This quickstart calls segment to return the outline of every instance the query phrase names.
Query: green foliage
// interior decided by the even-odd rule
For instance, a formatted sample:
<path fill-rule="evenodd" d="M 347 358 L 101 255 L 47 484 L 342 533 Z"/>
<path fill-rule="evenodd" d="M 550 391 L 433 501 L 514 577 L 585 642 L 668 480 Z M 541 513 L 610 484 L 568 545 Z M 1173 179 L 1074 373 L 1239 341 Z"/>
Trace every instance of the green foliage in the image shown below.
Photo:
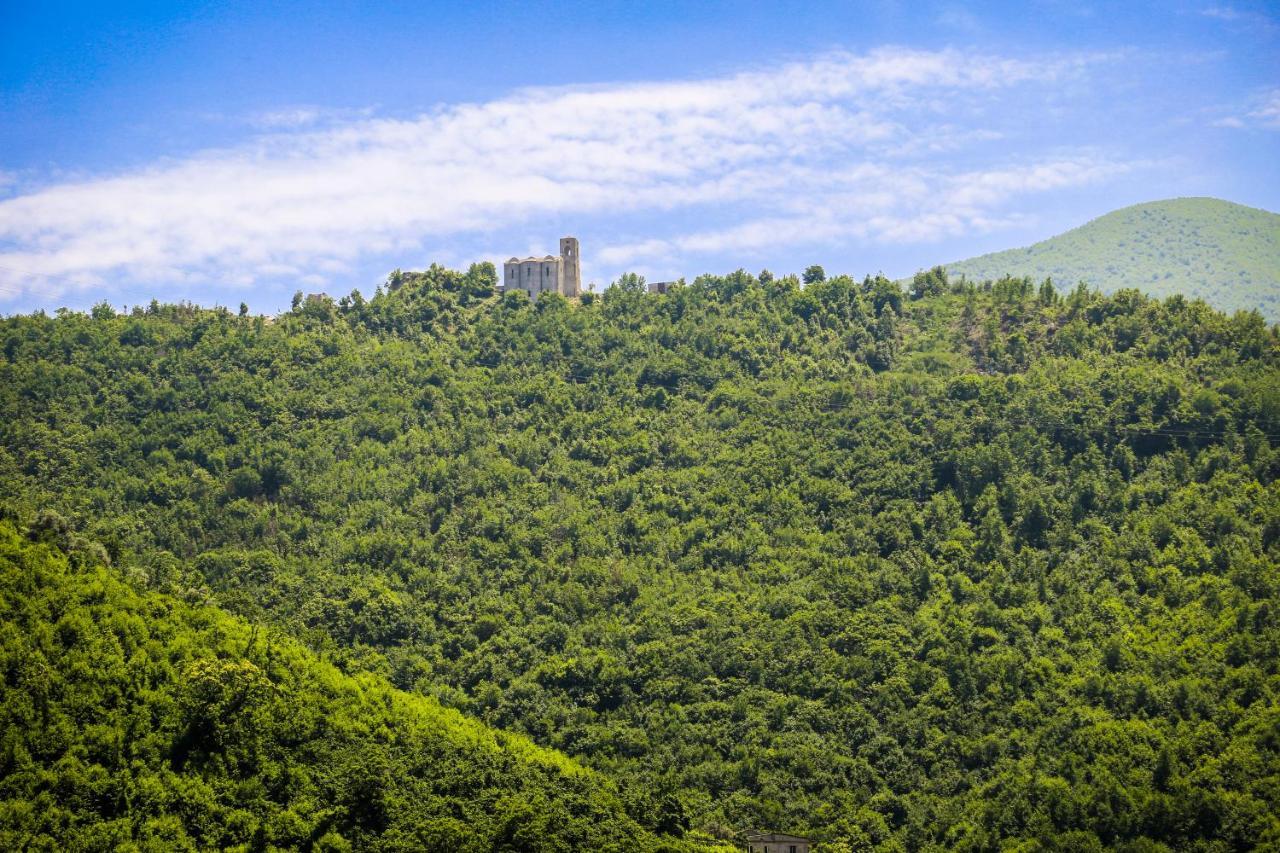
<path fill-rule="evenodd" d="M 918 272 L 914 277 L 911 287 L 912 298 L 918 299 L 928 296 L 938 296 L 946 292 L 948 280 L 946 271 L 941 267 L 934 266 L 931 270 Z"/>
<path fill-rule="evenodd" d="M 977 281 L 1011 275 L 1042 280 L 1049 277 L 1068 288 L 1081 280 L 1112 291 L 1130 287 L 1161 298 L 1175 295 L 1203 299 L 1223 311 L 1258 310 L 1272 323 L 1280 319 L 1280 215 L 1210 198 L 1181 198 L 1126 207 L 1032 246 L 985 255 L 946 265 L 951 276 Z"/>
<path fill-rule="evenodd" d="M 645 277 L 634 273 L 624 273 L 610 287 L 610 289 L 621 293 L 637 294 L 644 293 L 646 286 Z"/>
<path fill-rule="evenodd" d="M 0 786 L 0 845 L 7 849 L 242 849 L 547 850 L 656 848 L 662 844 L 628 817 L 609 782 L 554 753 L 465 719 L 431 699 L 398 692 L 377 676 L 346 676 L 289 640 L 253 629 L 212 607 L 187 604 L 165 594 L 138 591 L 91 557 L 41 543 L 45 534 L 33 527 L 24 539 L 9 520 L 0 523 L 0 659 L 6 677 L 0 710 L 2 782 Z"/>
<path fill-rule="evenodd" d="M 1224 316 L 1201 302 L 1077 288 L 1059 298 L 1038 280 L 1008 277 L 979 286 L 927 274 L 917 299 L 886 279 L 705 276 L 659 297 L 629 277 L 594 300 L 486 298 L 474 275 L 437 268 L 394 274 L 374 298 L 308 302 L 271 322 L 185 306 L 156 306 L 128 317 L 38 316 L 0 320 L 0 482 L 15 515 L 54 510 L 35 537 L 88 559 L 95 543 L 146 600 L 218 604 L 279 637 L 293 637 L 360 684 L 396 685 L 393 703 L 437 702 L 571 756 L 616 785 L 625 818 L 596 805 L 611 840 L 632 831 L 724 840 L 758 827 L 809 833 L 838 849 L 1223 849 L 1280 843 L 1280 450 L 1280 337 L 1255 313 Z M 238 779 L 257 771 L 293 712 L 267 659 L 247 653 L 243 629 L 227 652 L 177 654 L 160 714 L 189 761 Z M 341 803 L 347 824 L 299 829 L 321 846 L 388 837 L 415 796 L 384 790 L 394 756 L 363 741 L 318 802 Z M 564 791 L 549 782 L 490 820 L 484 810 L 430 811 L 431 843 L 447 847 L 476 820 L 485 838 L 517 848 L 560 822 Z M 55 788 L 24 787 L 12 797 L 15 825 L 70 802 Z M 155 830 L 218 844 L 158 805 Z M 237 787 L 211 826 L 225 825 L 258 794 Z M 490 791 L 495 777 L 459 758 L 454 778 Z M 367 706 L 319 710 L 357 726 Z M 35 717 L 23 717 L 11 737 L 27 738 Z"/>

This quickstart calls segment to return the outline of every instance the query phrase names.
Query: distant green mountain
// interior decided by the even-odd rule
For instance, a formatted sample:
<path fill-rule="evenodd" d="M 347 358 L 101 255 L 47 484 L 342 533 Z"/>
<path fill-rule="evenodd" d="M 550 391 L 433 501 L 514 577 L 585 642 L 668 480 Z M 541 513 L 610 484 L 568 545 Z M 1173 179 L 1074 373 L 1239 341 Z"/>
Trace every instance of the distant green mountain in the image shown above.
<path fill-rule="evenodd" d="M 1006 275 L 1051 278 L 1064 288 L 1083 280 L 1108 292 L 1131 287 L 1161 297 L 1179 294 L 1202 299 L 1224 311 L 1258 308 L 1271 323 L 1280 320 L 1280 215 L 1213 198 L 1181 198 L 1130 206 L 1105 215 L 1055 237 L 1027 247 L 993 253 L 945 265 L 950 276 L 964 275 L 970 279 L 994 279 Z"/>

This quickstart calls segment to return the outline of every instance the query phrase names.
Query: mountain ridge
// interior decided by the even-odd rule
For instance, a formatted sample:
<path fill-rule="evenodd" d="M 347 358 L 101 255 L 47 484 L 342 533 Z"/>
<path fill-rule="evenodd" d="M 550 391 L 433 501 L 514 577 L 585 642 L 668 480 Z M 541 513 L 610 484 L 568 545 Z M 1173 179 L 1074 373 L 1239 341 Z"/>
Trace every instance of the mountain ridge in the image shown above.
<path fill-rule="evenodd" d="M 771 829 L 802 834 L 831 849 L 1246 849 L 1280 840 L 1280 620 L 1280 337 L 1253 312 L 1226 316 L 1202 302 L 1075 288 L 1066 296 L 1022 278 L 979 284 L 930 275 L 908 295 L 887 279 L 708 276 L 649 295 L 634 277 L 578 300 L 495 293 L 488 277 L 438 267 L 394 275 L 372 298 L 307 299 L 273 321 L 187 305 L 0 320 L 0 519 L 57 512 L 123 574 L 162 594 L 208 599 L 246 624 L 298 641 L 296 660 L 328 659 L 348 674 L 391 685 L 563 754 L 616 785 L 623 812 L 575 787 L 588 777 L 548 775 L 517 791 L 480 752 L 451 750 L 449 763 L 365 761 L 371 737 L 402 720 L 374 703 L 331 703 L 349 737 L 330 749 L 327 729 L 293 749 L 296 704 L 269 691 L 250 712 L 284 740 L 244 724 L 178 757 L 220 780 L 260 755 L 277 767 L 264 781 L 311 776 L 312 802 L 342 806 L 332 825 L 298 797 L 262 798 L 252 776 L 226 782 L 188 835 L 201 848 L 263 840 L 282 848 L 332 829 L 355 849 L 417 849 L 404 833 L 530 839 L 548 850 L 599 849 L 620 838 L 636 850 Z M 85 683 L 127 686 L 148 620 L 168 632 L 163 612 L 84 632 L 103 611 L 98 582 L 65 575 L 45 586 L 90 598 L 79 616 L 46 610 L 38 632 L 5 629 L 16 763 L 34 742 L 41 758 L 0 811 L 20 843 L 48 806 L 113 822 L 130 816 L 77 778 L 82 745 L 105 771 L 122 751 L 175 740 L 218 684 L 240 684 L 257 667 L 277 685 L 290 681 L 241 627 L 174 670 L 153 703 L 162 725 L 117 729 L 76 710 L 87 737 L 50 743 L 22 685 L 42 682 L 39 653 L 81 696 Z M 65 847 L 102 848 L 95 828 L 66 822 L 43 834 Z M 529 806 L 495 819 L 472 805 L 475 793 Z M 146 819 L 185 821 L 190 803 L 159 800 Z M 567 805 L 573 835 L 537 835 Z M 18 571 L 7 589 L 19 613 L 31 586 Z M 104 655 L 61 656 L 96 635 Z M 394 706 L 436 709 L 378 686 Z"/>
<path fill-rule="evenodd" d="M 1007 275 L 1052 278 L 1059 287 L 1069 288 L 1082 280 L 1107 292 L 1134 287 L 1158 298 L 1181 294 L 1189 298 L 1201 298 L 1223 311 L 1258 309 L 1271 324 L 1280 320 L 1280 214 L 1211 197 L 1181 197 L 1137 204 L 1111 211 L 1065 232 L 1027 246 L 990 253 L 945 264 L 948 274 L 975 280 L 994 279 Z"/>

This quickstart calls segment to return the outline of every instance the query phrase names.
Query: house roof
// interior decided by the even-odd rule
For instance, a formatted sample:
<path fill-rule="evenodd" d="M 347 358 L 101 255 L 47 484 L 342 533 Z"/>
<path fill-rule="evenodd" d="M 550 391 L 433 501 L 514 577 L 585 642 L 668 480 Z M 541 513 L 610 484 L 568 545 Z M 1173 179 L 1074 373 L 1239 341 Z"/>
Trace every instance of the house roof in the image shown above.
<path fill-rule="evenodd" d="M 811 840 L 805 837 L 781 833 L 774 833 L 748 833 L 745 839 L 749 842 L 780 843 L 784 843 L 793 842 L 810 844 Z"/>

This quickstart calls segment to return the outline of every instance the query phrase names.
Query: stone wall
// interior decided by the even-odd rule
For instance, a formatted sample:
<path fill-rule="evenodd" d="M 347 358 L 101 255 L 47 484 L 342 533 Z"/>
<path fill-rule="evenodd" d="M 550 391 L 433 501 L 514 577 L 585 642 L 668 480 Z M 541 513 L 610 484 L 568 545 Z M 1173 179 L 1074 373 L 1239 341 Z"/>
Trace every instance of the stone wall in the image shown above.
<path fill-rule="evenodd" d="M 533 299 L 546 292 L 554 292 L 573 297 L 581 296 L 581 278 L 578 240 L 573 237 L 565 237 L 560 240 L 560 256 L 531 257 L 522 259 L 513 257 L 504 263 L 502 284 L 505 293 L 520 289 Z"/>
<path fill-rule="evenodd" d="M 577 238 L 569 236 L 560 239 L 560 258 L 562 262 L 563 278 L 561 291 L 564 295 L 575 297 L 580 296 L 581 290 L 581 283 L 579 245 Z"/>

